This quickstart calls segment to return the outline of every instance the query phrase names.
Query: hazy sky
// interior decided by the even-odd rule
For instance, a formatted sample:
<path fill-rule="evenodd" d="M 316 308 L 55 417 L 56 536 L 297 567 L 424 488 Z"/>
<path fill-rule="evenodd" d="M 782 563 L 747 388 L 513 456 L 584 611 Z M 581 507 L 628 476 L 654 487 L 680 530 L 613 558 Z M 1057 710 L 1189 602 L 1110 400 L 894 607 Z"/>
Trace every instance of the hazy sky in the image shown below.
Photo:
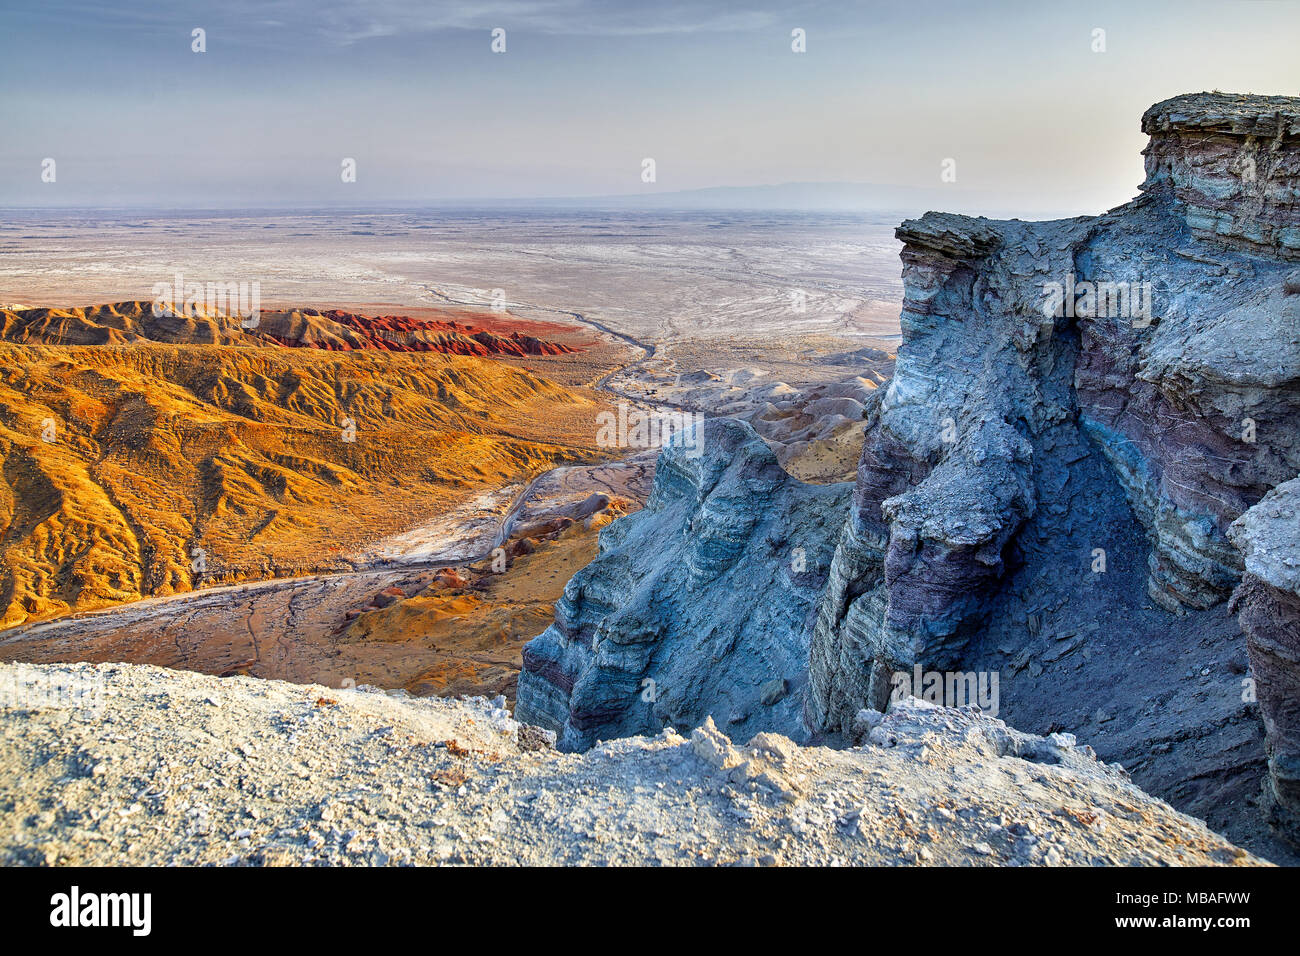
<path fill-rule="evenodd" d="M 279 203 L 356 203 L 466 197 L 586 196 L 801 181 L 849 181 L 939 187 L 943 159 L 956 160 L 957 189 L 1020 197 L 1026 206 L 1099 210 L 1129 199 L 1141 177 L 1139 115 L 1149 104 L 1180 92 L 1210 90 L 1300 94 L 1300 0 L 947 2 L 943 1 L 695 3 L 579 0 L 491 0 L 485 2 L 270 0 L 122 2 L 114 9 L 64 0 L 5 0 L 0 19 L 0 204 L 155 204 L 198 207 Z M 343 157 L 357 160 L 357 182 L 340 182 Z M 506 53 L 492 53 L 491 29 L 506 30 Z M 642 159 L 656 160 L 656 183 L 642 183 Z M 206 30 L 206 53 L 191 52 L 194 28 Z M 42 160 L 55 159 L 56 182 L 41 182 Z M 791 51 L 794 28 L 806 30 L 806 53 Z M 1096 28 L 1105 29 L 1105 52 L 1092 52 Z"/>

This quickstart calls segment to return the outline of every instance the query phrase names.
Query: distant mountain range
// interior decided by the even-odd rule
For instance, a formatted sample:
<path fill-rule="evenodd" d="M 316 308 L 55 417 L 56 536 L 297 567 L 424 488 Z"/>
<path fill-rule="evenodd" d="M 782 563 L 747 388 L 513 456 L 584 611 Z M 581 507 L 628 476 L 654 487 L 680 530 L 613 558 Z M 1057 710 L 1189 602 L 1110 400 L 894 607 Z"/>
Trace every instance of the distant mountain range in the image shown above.
<path fill-rule="evenodd" d="M 1030 216 L 1038 218 L 1048 215 L 1067 217 L 1097 211 L 1083 208 L 1044 207 L 1041 202 L 1029 196 L 970 189 L 954 183 L 928 187 L 846 182 L 793 182 L 756 186 L 722 186 L 679 191 L 649 192 L 598 197 L 528 201 L 546 205 L 595 205 L 625 208 L 682 209 L 789 210 L 827 212 L 879 212 L 919 214 L 929 210 L 940 210 L 1001 217 Z"/>
<path fill-rule="evenodd" d="M 110 203 L 97 207 L 73 204 L 65 208 L 113 208 L 143 210 L 154 208 L 358 209 L 387 210 L 440 208 L 510 210 L 583 209 L 675 211 L 729 210 L 751 212 L 803 211 L 820 213 L 879 214 L 892 222 L 934 210 L 997 218 L 1049 219 L 1098 214 L 1105 211 L 1092 197 L 1055 196 L 1049 206 L 1037 195 L 972 189 L 957 183 L 928 186 L 909 186 L 846 182 L 795 182 L 750 186 L 718 186 L 676 191 L 656 190 L 648 186 L 644 192 L 590 196 L 531 197 L 451 197 L 427 199 L 375 199 L 343 203 L 250 201 L 238 203 L 192 206 L 161 203 Z M 13 210 L 32 208 L 21 204 L 2 208 Z"/>

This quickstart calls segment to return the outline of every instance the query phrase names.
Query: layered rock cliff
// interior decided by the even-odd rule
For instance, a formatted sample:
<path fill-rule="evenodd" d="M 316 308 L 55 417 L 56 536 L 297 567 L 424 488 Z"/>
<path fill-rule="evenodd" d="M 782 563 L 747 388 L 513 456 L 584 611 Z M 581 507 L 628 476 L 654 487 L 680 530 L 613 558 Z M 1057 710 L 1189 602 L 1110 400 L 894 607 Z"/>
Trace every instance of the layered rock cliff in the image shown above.
<path fill-rule="evenodd" d="M 555 624 L 525 647 L 516 708 L 519 719 L 557 730 L 561 749 L 584 750 L 600 739 L 659 732 L 664 726 L 695 727 L 707 717 L 738 734 L 774 730 L 805 738 L 800 717 L 807 671 L 807 636 L 813 605 L 822 588 L 839 519 L 848 503 L 849 484 L 806 486 L 783 472 L 774 454 L 746 422 L 715 418 L 704 423 L 689 447 L 677 440 L 661 453 L 650 498 L 643 509 L 602 529 L 598 558 L 570 581 L 557 605 Z"/>
<path fill-rule="evenodd" d="M 1246 572 L 1232 600 L 1248 637 L 1248 645 L 1255 685 L 1267 734 L 1268 779 L 1265 786 L 1265 806 L 1270 822 L 1281 832 L 1295 836 L 1300 833 L 1300 477 L 1275 488 L 1233 524 L 1228 533 L 1244 554 Z"/>
<path fill-rule="evenodd" d="M 802 733 L 848 739 L 861 708 L 885 708 L 900 673 L 978 671 L 1004 675 L 1001 717 L 1032 722 L 1109 724 L 1115 755 L 1144 762 L 1152 784 L 1204 812 L 1238 803 L 1242 780 L 1260 771 L 1258 717 L 1242 687 L 1241 628 L 1251 633 L 1250 652 L 1268 743 L 1272 820 L 1296 833 L 1300 666 L 1295 568 L 1276 556 L 1300 540 L 1291 493 L 1270 492 L 1300 471 L 1300 98 L 1195 94 L 1156 104 L 1143 117 L 1147 177 L 1138 198 L 1101 216 L 1051 222 L 992 221 L 933 212 L 904 224 L 902 341 L 893 380 L 867 403 L 864 443 L 851 503 L 806 631 L 787 591 L 768 587 L 779 553 L 762 562 L 755 516 L 737 523 L 735 507 L 685 507 L 658 532 L 686 554 L 722 535 L 730 553 L 750 555 L 741 573 L 696 576 L 688 590 L 664 589 L 624 557 L 621 584 L 574 614 L 592 572 L 575 579 L 573 601 L 526 657 L 533 718 L 563 727 L 567 745 L 648 728 L 667 713 L 645 708 L 635 722 L 603 717 L 608 701 L 577 676 L 594 665 L 578 647 L 597 630 L 611 648 L 649 639 L 693 689 L 690 707 L 673 712 L 673 720 L 725 711 L 735 656 L 722 674 L 704 647 L 718 607 L 743 588 L 753 618 L 778 617 L 789 629 L 778 638 L 790 655 L 807 646 Z M 824 526 L 828 502 L 770 475 L 784 515 L 814 509 Z M 618 521 L 607 533 L 629 544 L 638 534 Z"/>
<path fill-rule="evenodd" d="M 1216 609 L 1240 582 L 1244 561 L 1226 533 L 1267 491 L 1300 472 L 1300 299 L 1295 294 L 1297 157 L 1300 153 L 1300 100 L 1201 94 L 1160 103 L 1145 114 L 1147 178 L 1139 198 L 1100 217 L 1045 223 L 997 222 L 934 214 L 903 224 L 904 337 L 895 376 L 868 425 L 853 507 L 838 550 L 811 643 L 808 722 L 818 730 L 845 731 L 861 705 L 884 706 L 892 674 L 912 668 L 1004 667 L 997 655 L 1046 657 L 1037 634 L 1096 625 L 1122 653 L 1181 639 L 1161 616 L 1179 615 L 1182 638 L 1215 643 L 1236 625 Z M 1023 680 L 1003 714 L 1041 707 L 1062 685 Z M 1286 682 L 1279 675 L 1260 686 L 1262 708 L 1278 693 Z M 1134 592 L 1133 563 L 1144 559 L 1144 594 Z M 1287 761 L 1272 760 L 1275 794 L 1294 792 L 1276 776 Z M 1107 680 L 1104 663 L 1083 665 Z"/>

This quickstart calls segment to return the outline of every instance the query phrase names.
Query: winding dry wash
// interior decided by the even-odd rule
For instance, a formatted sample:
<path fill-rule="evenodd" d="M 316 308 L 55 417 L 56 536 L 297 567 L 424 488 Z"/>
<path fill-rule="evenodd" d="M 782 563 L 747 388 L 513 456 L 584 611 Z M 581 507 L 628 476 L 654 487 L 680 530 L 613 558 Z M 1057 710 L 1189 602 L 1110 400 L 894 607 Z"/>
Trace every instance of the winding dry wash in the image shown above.
<path fill-rule="evenodd" d="M 808 316 L 809 334 L 789 333 L 777 274 L 760 280 L 774 291 L 751 291 L 777 337 L 741 347 L 726 325 L 705 336 L 655 335 L 605 309 L 585 312 L 409 283 L 413 305 L 288 306 L 262 302 L 255 319 L 213 296 L 222 286 L 177 275 L 152 289 L 160 298 L 89 307 L 13 307 L 0 314 L 4 339 L 14 356 L 8 484 L 13 516 L 3 542 L 8 631 L 0 631 L 0 654 L 21 661 L 128 661 L 341 686 L 374 685 L 420 693 L 514 695 L 523 644 L 546 629 L 567 580 L 595 556 L 598 529 L 647 499 L 658 442 L 706 414 L 742 414 L 768 435 L 788 468 L 815 481 L 843 480 L 852 473 L 862 403 L 890 367 L 890 336 L 862 336 L 854 300 L 812 291 Z M 701 301 L 720 280 L 742 290 L 751 266 L 790 240 L 766 216 L 733 227 L 738 255 L 729 266 L 670 267 Z M 512 272 L 538 284 L 514 290 L 517 299 L 545 299 L 548 287 L 528 272 L 530 255 L 516 248 Z M 657 219 L 654 230 L 688 247 L 703 222 Z M 316 242 L 282 245 L 285 262 L 313 260 Z M 842 232 L 842 220 L 803 222 L 810 234 Z M 591 249 L 562 251 L 592 274 Z M 753 323 L 752 307 L 733 292 L 734 308 Z M 542 219 L 532 226 L 550 236 L 564 225 Z M 219 268 L 235 275 L 242 245 Z M 86 234 L 116 229 L 110 216 Z M 639 264 L 644 246 L 620 254 Z M 401 240 L 386 246 L 400 263 Z"/>

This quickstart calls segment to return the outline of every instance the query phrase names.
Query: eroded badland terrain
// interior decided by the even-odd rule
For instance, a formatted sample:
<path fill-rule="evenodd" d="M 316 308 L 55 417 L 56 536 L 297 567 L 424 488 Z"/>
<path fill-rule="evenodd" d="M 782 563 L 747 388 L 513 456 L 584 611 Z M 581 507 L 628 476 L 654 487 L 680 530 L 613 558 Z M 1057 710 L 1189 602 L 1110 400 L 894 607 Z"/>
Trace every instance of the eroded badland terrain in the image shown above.
<path fill-rule="evenodd" d="M 650 352 L 591 329 L 454 306 L 408 308 L 400 315 L 309 309 L 263 310 L 255 325 L 227 312 L 132 302 L 86 308 L 2 310 L 6 532 L 4 538 L 5 658 L 26 661 L 121 661 L 341 686 L 368 684 L 426 694 L 502 694 L 513 702 L 523 645 L 548 627 L 566 582 L 596 556 L 598 529 L 644 503 L 654 471 L 655 450 L 601 447 L 597 421 L 616 407 L 744 411 L 762 423 L 792 468 L 837 481 L 851 475 L 862 398 L 884 376 L 833 362 L 801 369 L 805 378 L 851 378 L 800 393 L 786 384 L 763 385 L 768 370 L 729 368 L 721 376 L 696 368 L 673 386 L 638 385 L 639 392 L 597 388 L 613 379 L 653 383 L 626 370 Z M 825 390 L 859 398 L 823 409 Z M 716 358 L 722 347 L 705 345 L 697 359 Z"/>
<path fill-rule="evenodd" d="M 264 312 L 254 330 L 225 315 L 155 315 L 150 303 L 130 302 L 105 307 L 0 311 L 0 418 L 3 623 L 8 626 L 243 581 L 381 568 L 389 561 L 366 550 L 389 535 L 419 528 L 562 464 L 609 457 L 594 446 L 591 422 L 608 401 L 583 385 L 562 386 L 495 357 L 527 359 L 581 354 L 601 368 L 620 355 L 563 326 L 552 328 L 566 342 L 538 339 L 539 323 L 509 322 L 445 309 L 437 318 L 369 320 L 342 312 Z M 293 614 L 226 589 L 211 595 L 220 616 L 205 630 L 192 611 L 152 629 L 131 620 L 123 638 L 76 632 L 75 639 L 24 644 L 14 656 L 147 660 L 216 672 L 247 669 L 266 655 L 267 676 L 336 676 L 310 672 L 308 662 L 274 648 L 300 612 L 328 632 L 333 622 L 299 592 Z M 399 583 L 382 574 L 346 579 L 342 599 L 362 604 L 355 588 L 383 589 Z M 382 676 L 355 669 L 340 676 L 363 680 Z M 261 630 L 247 616 L 285 622 Z M 408 591 L 420 583 L 410 570 L 402 578 Z"/>

